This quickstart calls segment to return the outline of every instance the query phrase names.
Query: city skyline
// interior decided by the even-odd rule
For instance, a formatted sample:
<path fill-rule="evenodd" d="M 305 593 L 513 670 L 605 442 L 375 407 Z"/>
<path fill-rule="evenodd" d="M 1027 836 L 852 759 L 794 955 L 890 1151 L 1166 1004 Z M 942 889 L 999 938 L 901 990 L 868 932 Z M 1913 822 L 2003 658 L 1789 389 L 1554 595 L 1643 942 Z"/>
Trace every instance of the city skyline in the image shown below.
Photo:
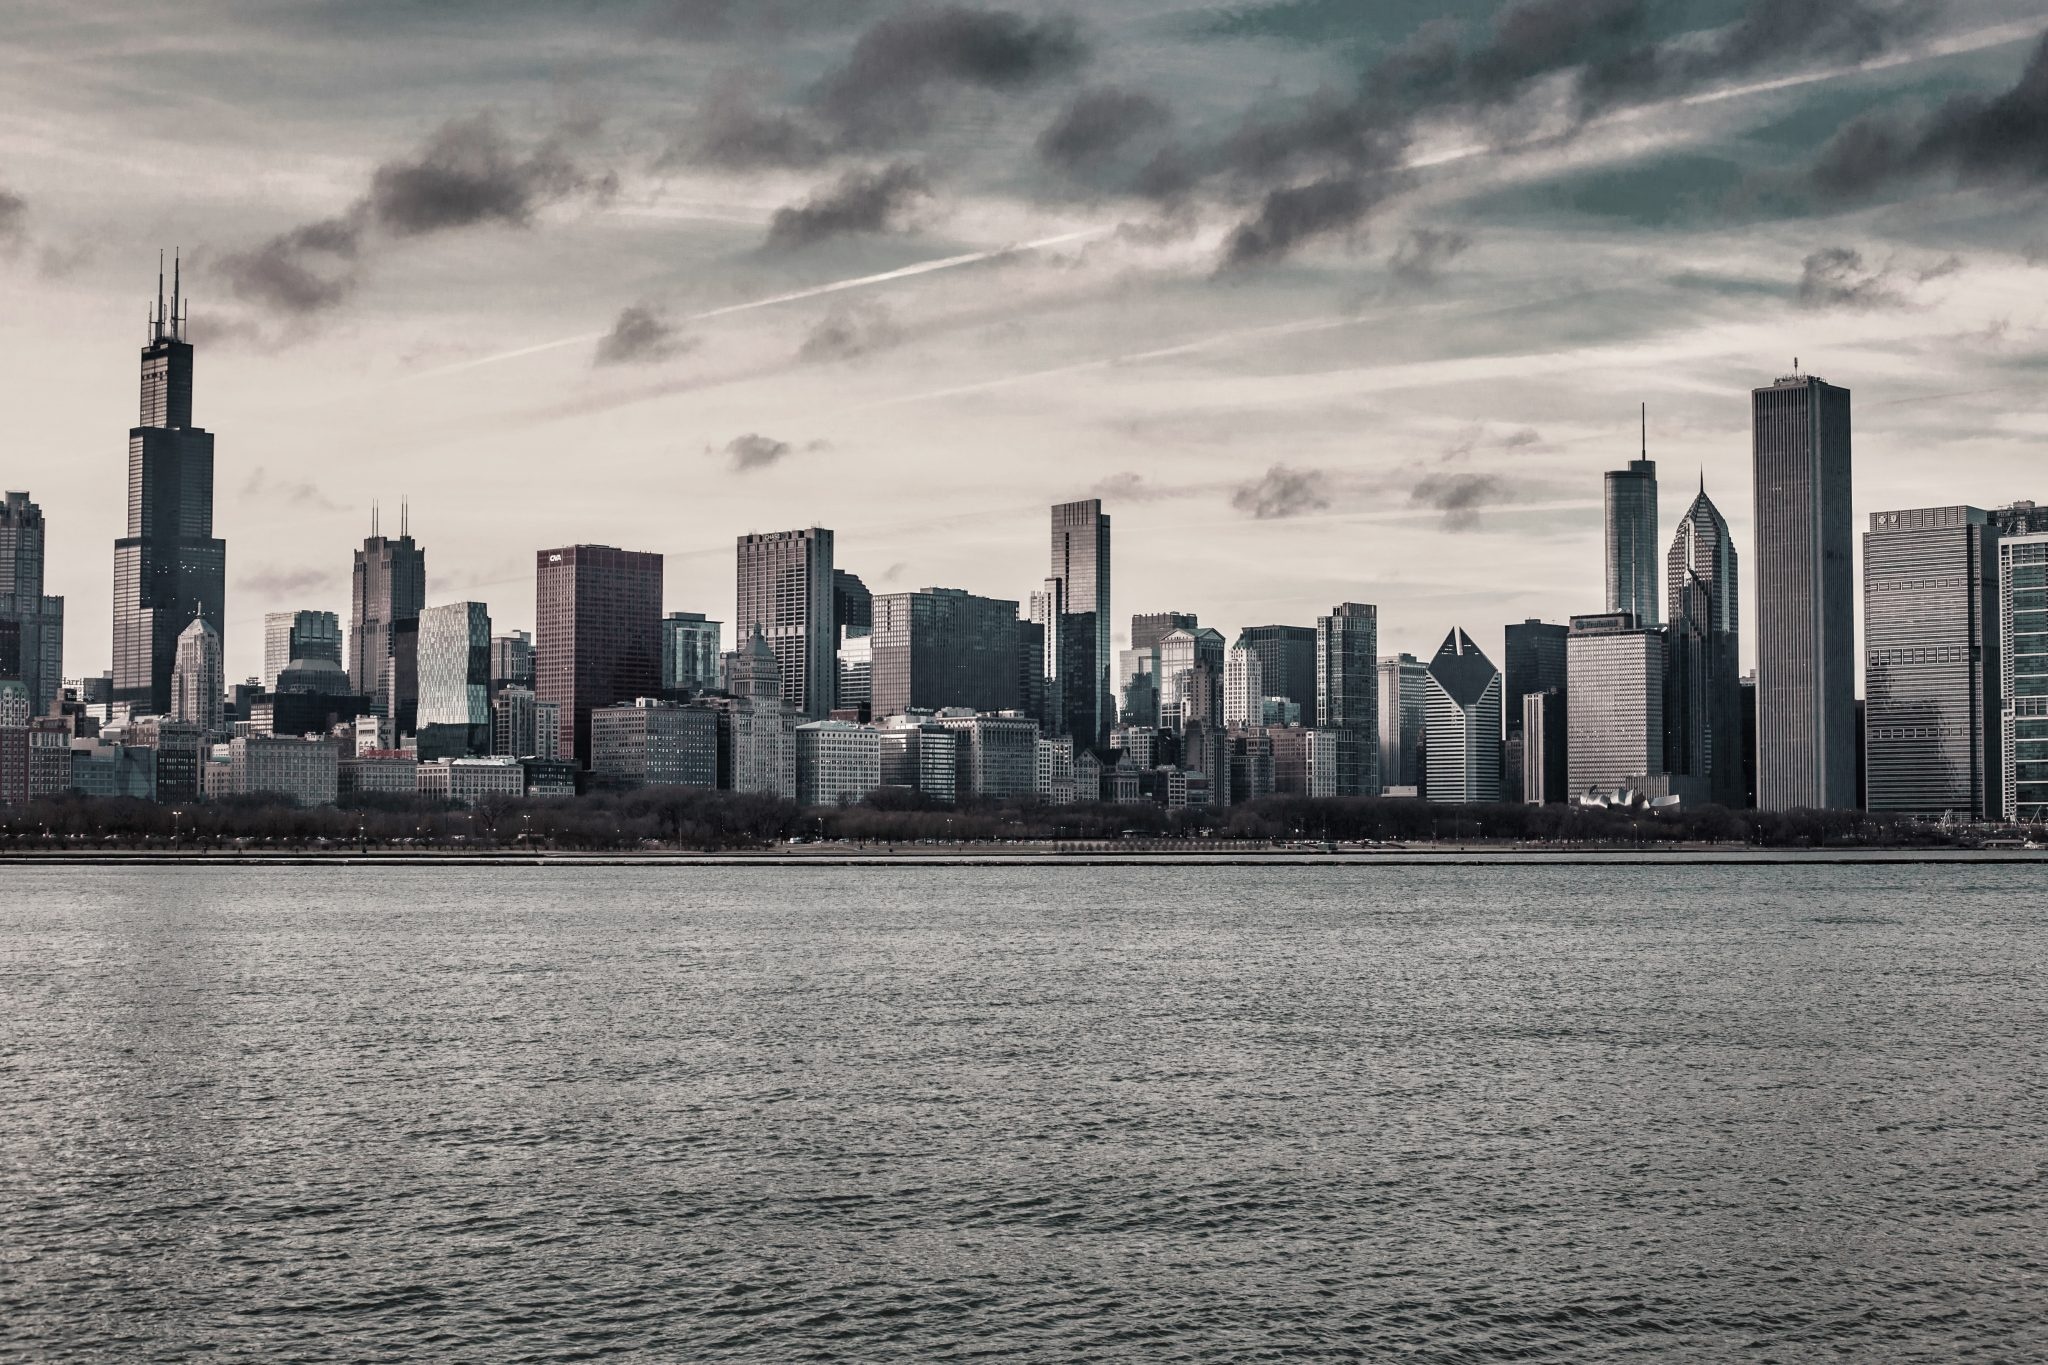
<path fill-rule="evenodd" d="M 344 25 L 330 13 L 237 16 L 228 48 L 178 51 L 116 4 L 91 17 L 50 8 L 12 38 L 36 122 L 0 149 L 17 323 L 0 336 L 31 446 L 51 456 L 26 484 L 52 519 L 51 592 L 66 594 L 73 671 L 107 635 L 103 548 L 121 529 L 102 496 L 142 262 L 159 245 L 185 244 L 208 427 L 221 433 L 217 519 L 230 555 L 229 676 L 260 672 L 260 619 L 271 610 L 346 610 L 345 566 L 324 546 L 360 540 L 368 501 L 411 495 L 438 603 L 483 598 L 505 624 L 531 623 L 531 547 L 594 540 L 663 552 L 673 604 L 731 622 L 723 553 L 736 532 L 822 523 L 877 593 L 941 584 L 1018 598 L 1042 577 L 1041 508 L 1099 494 L 1118 520 L 1120 603 L 1186 603 L 1220 626 L 1305 619 L 1344 599 L 1379 605 L 1384 650 L 1427 654 L 1452 620 L 1497 658 L 1503 622 L 1598 610 L 1583 569 L 1600 538 L 1599 493 L 1584 476 L 1627 462 L 1645 400 L 1662 474 L 1685 488 L 1700 470 L 1740 544 L 1749 541 L 1745 414 L 1727 396 L 1801 361 L 1862 395 L 1855 513 L 2020 497 L 2039 428 L 2029 384 L 2041 350 L 2033 229 L 2005 181 L 1938 161 L 1847 198 L 1811 192 L 1833 128 L 1861 113 L 2013 92 L 2041 37 L 2038 14 L 2019 4 L 1963 4 L 1869 40 L 1734 57 L 1639 100 L 1591 107 L 1572 137 L 1497 146 L 1470 104 L 1441 99 L 1407 145 L 1407 179 L 1370 214 L 1257 263 L 1231 256 L 1270 183 L 1227 194 L 1205 178 L 1175 220 L 1113 183 L 1081 187 L 1037 146 L 1096 86 L 1121 84 L 1168 107 L 1166 135 L 1205 151 L 1251 119 L 1263 128 L 1414 36 L 1369 15 L 1333 33 L 1308 5 L 1250 7 L 1233 23 L 1200 6 L 1092 5 L 1041 80 L 996 90 L 934 78 L 917 96 L 977 131 L 964 151 L 939 117 L 796 167 L 712 165 L 701 137 L 659 171 L 655 125 L 740 127 L 723 73 L 761 69 L 754 123 L 810 132 L 845 110 L 822 96 L 892 9 L 857 5 L 790 30 L 649 31 L 656 7 L 445 18 L 481 43 L 419 44 L 407 18 Z M 482 218 L 405 217 L 398 191 L 449 163 L 505 170 L 516 193 Z M 922 168 L 929 194 L 905 189 L 879 231 L 812 236 L 833 186 L 902 161 Z M 1731 7 L 1663 23 L 1647 39 L 1731 54 Z M 359 235 L 357 261 L 289 255 L 282 234 L 330 220 Z M 525 42 L 575 56 L 574 71 L 515 75 L 485 54 Z M 395 62 L 440 78 L 350 90 L 325 74 Z M 1566 110 L 1571 94 L 1530 84 L 1501 95 L 1517 113 Z M 200 89 L 186 116 L 136 122 L 133 101 Z M 568 453 L 578 473 L 539 499 L 510 496 Z M 904 270 L 920 272 L 756 309 L 753 303 Z M 1470 7 L 1467 45 L 1488 41 L 1493 7 Z M 1022 31 L 1057 33 L 1058 10 L 1031 7 Z M 262 286 L 313 284 L 295 313 Z M 261 88 L 223 56 L 260 51 Z M 928 270 L 1004 247 L 1062 238 L 1054 245 Z M 1483 569 L 1506 558 L 1519 569 L 1505 594 Z M 1210 551 L 1191 565 L 1165 548 L 1193 540 Z M 1919 456 L 1937 442 L 1957 455 L 1937 470 Z M 1071 120 L 1056 150 L 1087 145 Z"/>

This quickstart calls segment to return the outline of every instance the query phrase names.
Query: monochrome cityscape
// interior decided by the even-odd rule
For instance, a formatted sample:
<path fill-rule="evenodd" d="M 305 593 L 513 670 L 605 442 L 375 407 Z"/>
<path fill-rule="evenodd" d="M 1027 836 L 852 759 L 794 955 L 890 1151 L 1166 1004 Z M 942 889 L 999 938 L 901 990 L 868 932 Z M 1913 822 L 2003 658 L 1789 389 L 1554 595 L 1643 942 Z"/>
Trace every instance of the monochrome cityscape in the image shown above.
<path fill-rule="evenodd" d="M 2048 507 L 1913 507 L 1870 514 L 1855 581 L 1851 391 L 1795 367 L 1751 392 L 1756 658 L 1742 658 L 1738 612 L 1742 554 L 1703 477 L 1667 541 L 1649 441 L 1604 479 L 1605 547 L 1583 615 L 1508 623 L 1498 663 L 1455 621 L 1432 658 L 1379 652 L 1377 606 L 1348 600 L 1228 634 L 1189 610 L 1137 611 L 1115 649 L 1112 518 L 1097 497 L 1051 507 L 1046 577 L 1012 599 L 947 586 L 878 594 L 836 556 L 833 530 L 818 526 L 737 537 L 734 621 L 664 607 L 662 555 L 584 543 L 536 550 L 534 629 L 502 629 L 485 601 L 428 602 L 425 549 L 401 504 L 395 538 L 376 509 L 354 560 L 348 619 L 314 607 L 265 617 L 262 676 L 231 684 L 224 675 L 226 544 L 214 527 L 214 436 L 198 424 L 183 289 L 176 266 L 154 302 L 140 367 L 140 415 L 129 436 L 125 533 L 114 546 L 112 667 L 96 677 L 65 674 L 64 598 L 44 591 L 45 514 L 28 492 L 8 492 L 0 509 L 0 804 L 76 794 L 178 803 L 257 795 L 313 806 L 369 794 L 475 801 L 669 786 L 770 794 L 813 807 L 846 806 L 890 789 L 940 807 L 981 799 L 1216 808 L 1277 795 L 1620 807 L 1867 811 L 1967 822 L 2048 819 Z"/>

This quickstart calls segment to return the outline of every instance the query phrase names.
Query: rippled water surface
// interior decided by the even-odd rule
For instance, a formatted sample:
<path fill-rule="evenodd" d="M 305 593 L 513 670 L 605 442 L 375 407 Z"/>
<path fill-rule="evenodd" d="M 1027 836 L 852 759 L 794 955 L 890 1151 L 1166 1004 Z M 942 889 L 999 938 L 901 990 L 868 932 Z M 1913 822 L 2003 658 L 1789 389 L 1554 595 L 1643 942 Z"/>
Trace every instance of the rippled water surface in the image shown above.
<path fill-rule="evenodd" d="M 1453 868 L 0 868 L 0 1356 L 64 1360 L 1125 1359 L 2008 1361 L 2048 1358 L 2048 879 L 2039 867 Z"/>

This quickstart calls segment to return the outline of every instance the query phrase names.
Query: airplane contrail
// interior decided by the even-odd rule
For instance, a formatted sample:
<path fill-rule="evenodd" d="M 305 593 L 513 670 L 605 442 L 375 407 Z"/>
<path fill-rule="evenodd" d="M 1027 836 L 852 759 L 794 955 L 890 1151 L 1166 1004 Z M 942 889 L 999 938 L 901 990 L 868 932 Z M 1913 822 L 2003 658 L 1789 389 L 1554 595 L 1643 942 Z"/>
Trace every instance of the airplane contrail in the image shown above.
<path fill-rule="evenodd" d="M 1107 235 L 1116 229 L 1104 226 L 1084 229 L 980 251 L 924 261 L 878 273 L 823 284 L 689 314 L 681 321 L 696 322 L 871 286 Z M 440 377 L 545 352 L 594 343 L 606 333 L 592 332 L 540 343 L 422 371 L 407 378 L 416 380 Z"/>

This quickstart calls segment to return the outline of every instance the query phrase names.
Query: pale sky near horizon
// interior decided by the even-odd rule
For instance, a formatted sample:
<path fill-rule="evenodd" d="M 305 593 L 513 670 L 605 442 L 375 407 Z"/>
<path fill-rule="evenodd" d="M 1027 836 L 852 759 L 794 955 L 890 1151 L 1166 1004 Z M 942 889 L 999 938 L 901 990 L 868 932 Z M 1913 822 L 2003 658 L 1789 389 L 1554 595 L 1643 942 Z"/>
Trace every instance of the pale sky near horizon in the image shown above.
<path fill-rule="evenodd" d="M 50 519 L 49 590 L 67 596 L 67 674 L 108 666 L 112 543 L 121 530 L 136 365 L 160 247 L 182 249 L 198 358 L 196 415 L 217 441 L 216 531 L 228 540 L 228 669 L 258 672 L 265 611 L 347 607 L 349 562 L 378 499 L 391 532 L 403 497 L 428 558 L 429 601 L 486 600 L 498 630 L 532 627 L 533 551 L 585 540 L 665 553 L 667 606 L 732 619 L 735 535 L 818 523 L 836 530 L 839 562 L 879 592 L 938 585 L 1022 600 L 1046 574 L 1048 503 L 1099 494 L 1113 518 L 1115 613 L 1192 610 L 1217 628 L 1312 619 L 1345 599 L 1378 604 L 1382 650 L 1429 654 L 1454 624 L 1498 658 L 1503 623 L 1601 609 L 1601 472 L 1636 456 L 1638 403 L 1646 403 L 1667 539 L 1702 478 L 1751 560 L 1748 392 L 1793 364 L 1854 390 L 1857 511 L 2047 497 L 2048 17 L 2018 0 L 1646 0 L 897 3 L 893 0 L 191 0 L 178 6 L 15 0 L 0 40 L 10 115 L 0 127 L 0 366 L 16 416 L 0 484 L 29 490 Z"/>

